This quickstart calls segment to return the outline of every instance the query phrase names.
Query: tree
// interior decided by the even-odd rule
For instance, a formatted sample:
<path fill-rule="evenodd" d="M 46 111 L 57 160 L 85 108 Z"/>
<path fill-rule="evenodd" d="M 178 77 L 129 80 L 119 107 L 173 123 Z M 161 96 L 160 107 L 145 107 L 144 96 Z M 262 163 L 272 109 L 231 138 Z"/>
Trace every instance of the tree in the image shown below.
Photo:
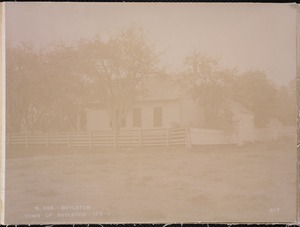
<path fill-rule="evenodd" d="M 152 46 L 148 44 L 141 30 L 135 27 L 130 27 L 113 36 L 106 42 L 100 39 L 96 39 L 92 41 L 82 41 L 78 47 L 78 55 L 82 60 L 81 64 L 78 64 L 78 70 L 89 82 L 91 90 L 90 92 L 94 100 L 102 104 L 104 108 L 108 110 L 110 114 L 112 127 L 117 130 L 119 129 L 122 121 L 138 96 L 143 92 L 143 88 L 140 83 L 144 78 L 154 73 L 155 69 L 156 57 L 152 50 Z"/>
<path fill-rule="evenodd" d="M 38 53 L 34 52 L 31 44 L 23 44 L 17 47 L 8 47 L 6 51 L 6 96 L 7 104 L 6 102 L 7 116 L 7 130 L 13 132 L 20 131 L 22 127 L 32 131 L 35 126 L 41 117 L 42 114 L 36 106 L 39 95 L 39 89 L 38 85 L 40 81 L 38 77 L 42 70 L 42 64 Z"/>
<path fill-rule="evenodd" d="M 12 131 L 19 131 L 23 129 L 31 131 L 39 130 L 44 131 L 52 130 L 57 131 L 67 131 L 76 129 L 76 121 L 79 114 L 85 107 L 87 103 L 94 101 L 101 103 L 110 113 L 112 125 L 115 129 L 119 128 L 122 120 L 126 115 L 136 98 L 142 93 L 143 89 L 141 82 L 144 78 L 154 72 L 156 59 L 151 46 L 147 43 L 142 31 L 133 26 L 113 36 L 107 41 L 96 39 L 92 41 L 83 40 L 75 46 L 68 46 L 57 43 L 39 51 L 34 51 L 32 45 L 24 44 L 17 47 L 7 47 L 7 91 L 8 129 Z"/>
<path fill-rule="evenodd" d="M 47 112 L 47 118 L 46 127 L 50 130 L 56 130 L 65 131 L 76 130 L 77 126 L 77 117 L 84 107 L 83 105 L 87 99 L 88 84 L 85 79 L 84 76 L 78 73 L 76 66 L 80 63 L 77 54 L 78 54 L 74 47 L 61 44 L 53 44 L 45 54 L 43 69 L 43 91 L 42 96 L 44 112 Z"/>
<path fill-rule="evenodd" d="M 186 69 L 183 75 L 184 77 L 180 79 L 180 83 L 185 91 L 187 91 L 188 95 L 200 105 L 203 111 L 205 122 L 205 127 L 215 128 L 230 129 L 233 125 L 233 116 L 230 105 L 232 86 L 235 76 L 235 71 L 222 69 L 218 65 L 218 61 L 212 58 L 201 55 L 198 51 L 194 51 L 194 53 L 186 57 L 185 62 Z"/>
<path fill-rule="evenodd" d="M 296 79 L 294 79 L 290 81 L 288 85 L 283 85 L 278 88 L 277 87 L 276 102 L 276 107 L 275 114 L 276 116 L 283 124 L 288 125 L 293 125 L 293 127 L 296 123 L 297 108 L 296 101 Z"/>
<path fill-rule="evenodd" d="M 236 83 L 234 91 L 234 98 L 243 105 L 254 113 L 254 121 L 256 125 L 261 127 L 266 125 L 271 117 L 276 117 L 276 106 L 278 102 L 278 91 L 274 83 L 268 79 L 265 73 L 261 71 L 248 71 L 239 76 Z"/>
<path fill-rule="evenodd" d="M 85 97 L 84 93 L 85 87 L 81 77 L 74 71 L 75 60 L 77 60 L 73 48 L 58 44 L 52 45 L 45 49 L 35 52 L 31 44 L 23 44 L 17 47 L 7 47 L 7 105 L 7 127 L 9 131 L 18 131 L 22 130 L 35 131 L 60 131 L 64 130 L 67 131 L 76 129 L 76 120 L 77 116 L 80 111 L 82 102 Z"/>
<path fill-rule="evenodd" d="M 268 79 L 266 74 L 261 71 L 250 71 L 237 75 L 236 70 L 222 69 L 218 66 L 218 60 L 201 55 L 199 52 L 195 51 L 185 59 L 185 64 L 186 68 L 182 78 L 180 79 L 180 83 L 184 89 L 190 96 L 193 100 L 197 101 L 203 110 L 205 121 L 204 127 L 228 129 L 232 128 L 233 124 L 233 114 L 231 108 L 231 101 L 236 101 L 254 113 L 254 122 L 256 126 L 261 127 L 265 126 L 271 118 L 276 118 L 285 124 L 293 124 L 295 119 L 295 96 L 295 81 L 293 81 L 287 86 L 282 86 L 278 88 L 272 81 Z"/>

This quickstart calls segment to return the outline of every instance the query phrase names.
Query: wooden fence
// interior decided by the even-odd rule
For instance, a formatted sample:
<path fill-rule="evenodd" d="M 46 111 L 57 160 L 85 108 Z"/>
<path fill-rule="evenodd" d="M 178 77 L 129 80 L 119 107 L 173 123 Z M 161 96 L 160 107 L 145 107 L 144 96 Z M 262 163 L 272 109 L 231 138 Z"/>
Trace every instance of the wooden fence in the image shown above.
<path fill-rule="evenodd" d="M 56 145 L 64 145 L 70 147 L 123 147 L 146 146 L 173 146 L 180 145 L 189 146 L 189 136 L 188 129 L 184 128 L 165 128 L 161 129 L 150 129 L 130 130 L 108 131 L 75 132 L 59 133 L 30 133 L 6 134 L 6 143 L 8 146 L 15 145 L 22 145 L 26 147 L 34 145 L 43 145 L 47 146 Z"/>
<path fill-rule="evenodd" d="M 190 128 L 190 135 L 191 139 L 190 140 L 192 145 L 218 145 L 223 144 L 221 145 L 228 144 L 237 144 L 238 140 L 237 136 L 233 133 L 230 133 L 222 130 L 212 129 L 191 128 Z"/>

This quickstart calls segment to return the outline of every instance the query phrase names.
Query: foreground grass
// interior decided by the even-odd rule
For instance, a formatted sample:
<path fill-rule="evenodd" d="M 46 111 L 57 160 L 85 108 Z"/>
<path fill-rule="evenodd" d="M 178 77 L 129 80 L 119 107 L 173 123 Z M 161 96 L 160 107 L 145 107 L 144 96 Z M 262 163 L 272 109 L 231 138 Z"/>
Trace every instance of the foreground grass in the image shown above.
<path fill-rule="evenodd" d="M 189 149 L 184 148 L 122 149 L 77 148 L 37 147 L 28 149 L 12 147 L 7 150 L 6 179 L 6 208 L 7 222 L 15 224 L 24 223 L 51 223 L 60 222 L 85 223 L 126 222 L 237 222 L 290 222 L 295 220 L 296 194 L 296 150 L 294 144 L 289 141 L 280 141 L 275 143 L 250 145 L 242 147 L 201 147 Z M 72 213 L 83 213 L 85 216 L 67 216 Z M 73 210 L 77 206 L 87 207 L 87 210 L 81 209 Z M 40 213 L 41 217 L 33 216 Z"/>

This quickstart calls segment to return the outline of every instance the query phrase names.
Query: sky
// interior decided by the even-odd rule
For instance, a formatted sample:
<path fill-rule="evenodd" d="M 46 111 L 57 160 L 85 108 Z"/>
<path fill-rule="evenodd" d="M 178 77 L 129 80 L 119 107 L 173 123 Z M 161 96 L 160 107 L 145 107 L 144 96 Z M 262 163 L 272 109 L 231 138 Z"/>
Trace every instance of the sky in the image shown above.
<path fill-rule="evenodd" d="M 54 41 L 62 41 L 67 44 L 73 43 L 83 38 L 92 39 L 97 34 L 101 37 L 108 37 L 129 26 L 134 25 L 142 27 L 148 39 L 154 46 L 156 51 L 160 56 L 161 64 L 171 71 L 177 72 L 181 69 L 185 57 L 196 50 L 207 56 L 219 59 L 221 67 L 228 68 L 237 68 L 241 73 L 250 70 L 260 70 L 265 72 L 269 78 L 277 84 L 286 84 L 296 76 L 296 9 L 290 4 L 220 3 L 102 3 L 72 3 L 68 2 L 60 3 L 51 2 L 37 3 L 12 3 L 6 3 L 6 41 L 11 45 L 17 45 L 23 42 L 30 42 L 37 48 L 45 46 Z"/>

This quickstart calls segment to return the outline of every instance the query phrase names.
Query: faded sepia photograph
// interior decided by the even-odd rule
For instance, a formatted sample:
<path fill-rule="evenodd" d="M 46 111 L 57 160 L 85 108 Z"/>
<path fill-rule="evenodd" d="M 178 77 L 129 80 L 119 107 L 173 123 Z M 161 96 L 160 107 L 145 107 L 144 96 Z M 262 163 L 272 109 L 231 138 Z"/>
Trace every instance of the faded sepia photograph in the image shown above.
<path fill-rule="evenodd" d="M 295 223 L 297 214 L 297 135 L 296 76 L 297 72 L 296 41 L 296 8 L 294 4 L 188 3 L 31 3 L 5 3 L 5 133 L 5 173 L 4 220 L 6 224 L 83 223 L 237 223 Z"/>

